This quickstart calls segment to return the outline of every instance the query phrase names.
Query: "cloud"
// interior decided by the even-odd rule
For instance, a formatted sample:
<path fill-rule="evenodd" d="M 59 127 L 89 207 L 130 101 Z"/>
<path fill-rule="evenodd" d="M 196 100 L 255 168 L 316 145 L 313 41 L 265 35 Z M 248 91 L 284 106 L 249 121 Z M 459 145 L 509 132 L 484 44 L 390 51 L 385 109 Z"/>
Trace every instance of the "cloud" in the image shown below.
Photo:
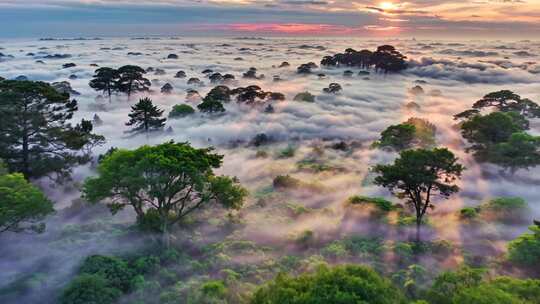
<path fill-rule="evenodd" d="M 203 25 L 208 24 L 241 23 L 314 23 L 361 28 L 372 25 L 382 28 L 392 26 L 393 23 L 407 21 L 410 25 L 398 34 L 428 36 L 439 35 L 452 36 L 510 36 L 517 34 L 533 37 L 540 33 L 540 5 L 535 2 L 482 1 L 415 0 L 404 2 L 384 2 L 368 0 L 347 1 L 339 0 L 169 0 L 144 1 L 124 0 L 87 0 L 83 1 L 65 0 L 0 0 L 0 36 L 41 35 L 46 31 L 65 35 L 71 32 L 91 32 L 96 35 L 117 34 L 136 34 L 134 20 L 149 34 L 168 34 L 177 30 L 193 33 L 190 28 L 182 25 L 191 24 Z M 470 20 L 471 11 L 474 11 L 475 18 Z M 170 31 L 162 24 L 175 29 Z"/>

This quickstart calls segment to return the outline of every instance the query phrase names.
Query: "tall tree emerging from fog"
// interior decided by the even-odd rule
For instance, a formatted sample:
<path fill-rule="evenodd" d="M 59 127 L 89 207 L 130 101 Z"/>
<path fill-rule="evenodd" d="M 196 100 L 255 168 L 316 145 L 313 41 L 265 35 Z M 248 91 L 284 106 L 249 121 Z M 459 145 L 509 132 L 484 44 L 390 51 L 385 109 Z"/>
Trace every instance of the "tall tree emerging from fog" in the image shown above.
<path fill-rule="evenodd" d="M 27 179 L 48 176 L 55 178 L 69 177 L 72 166 L 90 161 L 90 149 L 104 141 L 104 137 L 93 134 L 91 122 L 83 120 L 80 124 L 74 126 L 69 123 L 77 109 L 77 102 L 70 99 L 69 94 L 61 93 L 46 83 L 42 82 L 4 80 L 0 82 L 0 136 L 0 156 L 6 163 L 11 172 L 21 172 Z"/>
<path fill-rule="evenodd" d="M 119 75 L 118 70 L 106 67 L 104 67 L 96 70 L 92 80 L 90 81 L 89 86 L 97 91 L 101 91 L 107 95 L 111 102 L 111 96 L 113 92 L 117 90 L 116 82 L 118 81 Z"/>
<path fill-rule="evenodd" d="M 434 208 L 432 197 L 437 194 L 445 198 L 459 191 L 459 187 L 454 182 L 461 177 L 461 173 L 465 168 L 457 162 L 457 159 L 452 152 L 445 148 L 437 148 L 432 150 L 420 149 L 402 151 L 393 164 L 374 166 L 373 171 L 378 175 L 375 179 L 375 184 L 387 188 L 396 196 L 401 199 L 405 199 L 407 204 L 411 206 L 416 215 L 416 241 L 420 243 L 420 229 L 423 218 L 427 211 Z"/>
<path fill-rule="evenodd" d="M 187 143 L 179 143 L 170 142 L 155 146 L 143 146 L 135 150 L 117 150 L 102 160 L 98 168 L 98 177 L 88 179 L 85 183 L 83 189 L 84 196 L 91 202 L 97 202 L 108 198 L 108 205 L 113 214 L 127 206 L 131 206 L 136 213 L 139 224 L 163 232 L 165 246 L 169 246 L 169 229 L 188 215 L 204 207 L 220 205 L 225 208 L 236 209 L 241 207 L 247 192 L 236 180 L 225 176 L 216 176 L 213 171 L 221 166 L 223 156 L 211 153 L 213 149 L 197 149 L 192 147 Z"/>
<path fill-rule="evenodd" d="M 119 91 L 127 94 L 129 99 L 132 93 L 148 91 L 151 83 L 148 79 L 143 76 L 147 72 L 139 66 L 127 65 L 118 69 L 119 76 L 117 81 L 116 86 Z"/>
<path fill-rule="evenodd" d="M 8 174 L 0 173 L 0 233 L 8 231 L 17 232 L 30 230 L 40 232 L 45 228 L 44 224 L 39 224 L 39 221 L 48 214 L 54 211 L 52 204 L 41 191 L 24 179 L 23 174 Z"/>
<path fill-rule="evenodd" d="M 138 103 L 131 107 L 131 113 L 129 114 L 130 120 L 125 124 L 128 126 L 134 126 L 129 132 L 133 133 L 144 132 L 164 129 L 163 128 L 165 124 L 166 118 L 162 118 L 164 111 L 153 105 L 152 100 L 148 98 L 140 99 Z"/>

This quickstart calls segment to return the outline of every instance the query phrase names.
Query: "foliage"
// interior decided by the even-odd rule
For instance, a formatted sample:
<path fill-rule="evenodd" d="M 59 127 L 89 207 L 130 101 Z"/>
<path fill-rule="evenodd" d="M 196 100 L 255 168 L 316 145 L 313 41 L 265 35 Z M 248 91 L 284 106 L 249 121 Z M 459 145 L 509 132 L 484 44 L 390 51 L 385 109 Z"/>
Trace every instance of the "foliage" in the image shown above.
<path fill-rule="evenodd" d="M 90 148 L 103 143 L 104 137 L 92 134 L 92 125 L 90 121 L 83 120 L 80 124 L 74 126 L 69 123 L 77 109 L 77 101 L 69 99 L 69 95 L 60 93 L 48 84 L 43 82 L 21 81 L 13 81 L 8 80 L 0 82 L 0 143 L 0 156 L 5 162 L 11 172 L 20 172 L 27 178 L 37 178 L 45 176 L 55 177 L 59 179 L 69 177 L 72 167 L 90 161 Z"/>
<path fill-rule="evenodd" d="M 411 206 L 415 213 L 417 222 L 417 241 L 420 240 L 419 230 L 422 220 L 428 209 L 434 208 L 432 200 L 432 195 L 438 194 L 444 198 L 448 198 L 451 195 L 459 191 L 459 187 L 452 183 L 459 179 L 464 168 L 457 160 L 453 153 L 445 148 L 438 148 L 431 150 L 422 149 L 412 150 L 406 150 L 401 152 L 399 157 L 391 165 L 377 165 L 372 169 L 378 175 L 375 179 L 375 184 L 387 188 L 395 195 L 399 198 L 405 199 L 407 204 Z"/>
<path fill-rule="evenodd" d="M 513 172 L 520 168 L 527 168 L 534 167 L 540 164 L 540 137 L 531 135 L 524 132 L 518 132 L 511 135 L 507 142 L 498 143 L 494 145 L 484 154 L 487 161 L 497 164 Z"/>
<path fill-rule="evenodd" d="M 296 101 L 311 102 L 315 102 L 315 96 L 310 93 L 306 91 L 307 92 L 302 92 L 297 94 L 294 98 L 293 100 Z"/>
<path fill-rule="evenodd" d="M 304 274 L 294 278 L 284 274 L 277 275 L 276 279 L 259 288 L 255 293 L 251 301 L 252 304 L 269 304 L 324 303 L 346 304 L 347 303 L 366 303 L 379 304 L 386 303 L 391 304 L 404 303 L 404 298 L 388 281 L 382 278 L 372 270 L 363 266 L 351 265 L 345 265 L 332 268 L 321 267 L 314 273 Z"/>
<path fill-rule="evenodd" d="M 25 180 L 22 174 L 5 174 L 0 176 L 0 232 L 10 231 L 17 232 L 26 230 L 41 231 L 45 228 L 44 224 L 36 225 L 36 223 L 54 211 L 52 203 L 47 198 L 39 189 Z"/>
<path fill-rule="evenodd" d="M 289 175 L 279 175 L 274 178 L 273 183 L 273 187 L 277 189 L 293 189 L 297 188 L 301 186 L 301 181 Z"/>
<path fill-rule="evenodd" d="M 425 284 L 427 280 L 427 270 L 423 266 L 416 264 L 412 264 L 405 268 L 400 270 L 391 276 L 394 282 L 394 283 L 402 288 L 407 296 L 414 299 L 418 297 L 422 288 Z"/>
<path fill-rule="evenodd" d="M 130 120 L 125 124 L 128 126 L 134 126 L 129 132 L 133 133 L 154 131 L 163 129 L 165 124 L 166 118 L 161 118 L 164 111 L 153 105 L 152 100 L 148 98 L 141 98 L 138 103 L 131 107 L 131 113 L 129 114 Z"/>
<path fill-rule="evenodd" d="M 94 89 L 106 93 L 110 101 L 111 95 L 113 92 L 117 91 L 117 83 L 119 76 L 118 70 L 111 68 L 103 67 L 96 70 L 92 80 L 89 82 L 89 86 Z"/>
<path fill-rule="evenodd" d="M 142 92 L 148 91 L 151 83 L 148 79 L 143 76 L 147 72 L 139 66 L 130 65 L 126 65 L 118 69 L 118 79 L 116 85 L 118 91 L 128 94 L 128 100 L 133 93 Z"/>
<path fill-rule="evenodd" d="M 540 295 L 540 281 L 536 280 L 523 280 L 501 277 L 494 280 L 483 283 L 476 287 L 461 289 L 453 298 L 452 304 L 535 304 L 539 303 Z"/>
<path fill-rule="evenodd" d="M 99 255 L 92 255 L 94 256 L 87 257 L 83 263 L 79 271 L 82 274 L 96 274 L 101 276 L 107 280 L 109 286 L 125 292 L 129 291 L 131 288 L 131 281 L 135 275 L 134 271 L 129 266 L 127 262 L 119 258 Z"/>
<path fill-rule="evenodd" d="M 435 145 L 435 140 L 436 126 L 427 120 L 415 117 L 410 117 L 404 124 L 409 124 L 415 126 L 415 132 L 414 137 L 417 145 L 421 147 L 429 147 Z"/>
<path fill-rule="evenodd" d="M 204 207 L 218 204 L 226 208 L 237 209 L 241 207 L 247 192 L 236 180 L 225 176 L 216 176 L 213 171 L 221 166 L 223 156 L 211 153 L 212 149 L 197 149 L 186 143 L 175 143 L 171 141 L 157 146 L 143 146 L 135 150 L 117 150 L 103 160 L 98 167 L 98 177 L 86 179 L 83 189 L 84 196 L 91 202 L 109 199 L 108 207 L 114 213 L 128 205 L 132 207 L 140 221 L 151 209 L 159 215 L 161 226 L 160 231 L 167 234 L 169 227 L 180 221 L 193 212 Z"/>
<path fill-rule="evenodd" d="M 349 204 L 369 204 L 373 205 L 382 211 L 386 212 L 391 211 L 395 209 L 394 205 L 389 201 L 383 198 L 379 197 L 374 197 L 360 196 L 356 195 L 349 198 L 348 201 Z"/>
<path fill-rule="evenodd" d="M 509 90 L 502 90 L 487 94 L 481 99 L 477 101 L 473 104 L 473 109 L 482 110 L 480 109 L 491 107 L 500 112 L 516 112 L 523 116 L 530 118 L 540 118 L 540 106 L 529 99 L 525 99 Z"/>
<path fill-rule="evenodd" d="M 523 132 L 529 128 L 528 118 L 540 118 L 540 106 L 527 99 L 523 99 L 518 95 L 508 90 L 504 90 L 488 94 L 474 104 L 472 109 L 463 112 L 455 115 L 455 119 L 462 119 L 466 120 L 461 124 L 461 131 L 463 136 L 471 145 L 467 149 L 474 152 L 474 156 L 480 161 L 497 164 L 513 172 L 521 168 L 527 168 L 536 166 L 540 164 L 540 138 Z M 485 115 L 480 114 L 483 108 L 493 108 L 495 111 Z"/>
<path fill-rule="evenodd" d="M 114 287 L 109 286 L 107 279 L 97 274 L 83 274 L 83 275 L 76 277 L 67 287 L 64 291 L 60 299 L 60 304 L 108 304 L 113 303 L 121 296 L 122 292 Z"/>
<path fill-rule="evenodd" d="M 463 137 L 471 143 L 471 146 L 467 149 L 475 151 L 478 156 L 481 156 L 483 152 L 487 151 L 492 145 L 507 142 L 511 135 L 524 130 L 523 122 L 523 116 L 520 115 L 514 112 L 502 113 L 504 112 L 493 112 L 487 115 L 477 115 L 464 122 L 461 126 L 461 132 Z"/>
<path fill-rule="evenodd" d="M 407 68 L 407 64 L 405 61 L 406 57 L 403 55 L 392 46 L 388 45 L 378 46 L 377 51 L 373 52 L 368 50 L 357 51 L 351 48 L 346 49 L 344 53 L 339 53 L 333 56 L 327 56 L 322 59 L 321 65 L 328 66 L 340 66 L 338 65 L 353 66 L 368 69 L 372 67 L 385 73 L 392 72 L 398 72 Z"/>
<path fill-rule="evenodd" d="M 481 207 L 495 212 L 510 213 L 517 210 L 523 210 L 529 208 L 525 200 L 519 197 L 501 197 L 490 200 Z"/>
<path fill-rule="evenodd" d="M 433 303 L 446 304 L 452 304 L 452 299 L 454 295 L 462 289 L 475 287 L 479 285 L 482 281 L 485 271 L 484 269 L 472 268 L 466 266 L 462 266 L 456 270 L 443 272 L 436 277 L 431 287 L 427 292 L 426 296 L 429 301 Z"/>
<path fill-rule="evenodd" d="M 210 98 L 205 98 L 201 104 L 197 105 L 197 109 L 198 108 L 200 112 L 211 114 L 216 113 L 221 113 L 226 111 L 221 102 L 217 100 Z"/>
<path fill-rule="evenodd" d="M 540 263 L 540 225 L 537 224 L 529 227 L 530 233 L 525 233 L 520 236 L 516 239 L 512 241 L 508 244 L 508 259 L 512 262 L 522 266 L 528 267 L 537 268 Z"/>
<path fill-rule="evenodd" d="M 336 94 L 342 91 L 342 87 L 340 84 L 336 83 L 330 83 L 328 87 L 327 88 L 323 88 L 323 92 L 330 94 Z"/>
<path fill-rule="evenodd" d="M 284 149 L 278 152 L 278 158 L 289 158 L 294 157 L 295 153 L 296 153 L 296 149 L 294 146 L 290 145 Z"/>
<path fill-rule="evenodd" d="M 463 219 L 472 219 L 477 217 L 479 212 L 479 208 L 467 207 L 460 209 L 460 217 Z"/>
<path fill-rule="evenodd" d="M 381 134 L 380 140 L 376 142 L 373 146 L 393 149 L 399 151 L 413 147 L 413 141 L 415 137 L 416 127 L 410 124 L 399 124 L 397 125 L 393 125 L 384 130 Z"/>
<path fill-rule="evenodd" d="M 195 111 L 190 105 L 184 104 L 177 104 L 179 105 L 174 105 L 170 113 L 169 114 L 169 118 L 173 119 L 177 118 L 181 118 L 192 114 L 196 112 Z"/>
<path fill-rule="evenodd" d="M 411 148 L 415 146 L 424 148 L 432 146 L 435 144 L 435 137 L 436 127 L 426 120 L 414 117 L 401 124 L 390 126 L 381 133 L 381 138 L 372 145 L 375 147 L 379 147 L 399 151 Z"/>

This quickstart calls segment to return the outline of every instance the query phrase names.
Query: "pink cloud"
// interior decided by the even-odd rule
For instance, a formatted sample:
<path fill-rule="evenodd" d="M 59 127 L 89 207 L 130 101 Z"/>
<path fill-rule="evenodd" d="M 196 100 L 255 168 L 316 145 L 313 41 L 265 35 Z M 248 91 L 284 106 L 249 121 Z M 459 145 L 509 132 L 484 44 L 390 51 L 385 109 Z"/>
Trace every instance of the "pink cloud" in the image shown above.
<path fill-rule="evenodd" d="M 394 32 L 399 30 L 399 27 L 393 26 L 386 27 L 382 26 L 350 26 L 330 24 L 300 23 L 233 23 L 229 24 L 220 24 L 204 25 L 198 29 L 251 33 L 274 34 L 297 35 L 346 35 L 375 32 Z"/>

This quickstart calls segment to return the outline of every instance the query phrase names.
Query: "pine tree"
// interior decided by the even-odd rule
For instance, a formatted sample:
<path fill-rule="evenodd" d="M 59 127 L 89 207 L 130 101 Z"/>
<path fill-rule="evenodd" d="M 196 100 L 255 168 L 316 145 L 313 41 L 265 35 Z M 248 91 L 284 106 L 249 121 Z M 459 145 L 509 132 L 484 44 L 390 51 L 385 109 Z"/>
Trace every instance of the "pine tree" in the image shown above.
<path fill-rule="evenodd" d="M 119 78 L 119 74 L 118 70 L 106 67 L 104 67 L 96 70 L 92 80 L 90 81 L 89 86 L 94 89 L 98 91 L 102 91 L 108 95 L 109 101 L 111 101 L 111 96 L 113 92 L 118 90 L 116 83 Z"/>
<path fill-rule="evenodd" d="M 127 115 L 131 118 L 126 124 L 128 126 L 134 126 L 129 132 L 131 133 L 146 132 L 154 130 L 162 130 L 165 124 L 166 118 L 161 118 L 164 112 L 164 110 L 159 109 L 157 106 L 153 105 L 151 98 L 144 98 L 139 100 L 139 102 L 133 106 L 130 114 Z"/>
<path fill-rule="evenodd" d="M 150 86 L 151 86 L 151 82 L 143 75 L 147 72 L 139 66 L 127 65 L 122 67 L 118 69 L 119 77 L 116 86 L 119 91 L 127 94 L 129 99 L 132 93 L 148 91 Z"/>
<path fill-rule="evenodd" d="M 74 126 L 69 123 L 77 109 L 77 102 L 70 99 L 69 94 L 59 92 L 47 83 L 28 81 L 5 80 L 0 82 L 0 137 L 0 158 L 6 162 L 10 172 L 21 172 L 27 179 L 47 176 L 55 178 L 68 177 L 72 167 L 90 161 L 90 148 L 103 143 L 104 137 L 92 134 L 92 125 L 90 121 L 84 121 L 80 124 Z"/>

